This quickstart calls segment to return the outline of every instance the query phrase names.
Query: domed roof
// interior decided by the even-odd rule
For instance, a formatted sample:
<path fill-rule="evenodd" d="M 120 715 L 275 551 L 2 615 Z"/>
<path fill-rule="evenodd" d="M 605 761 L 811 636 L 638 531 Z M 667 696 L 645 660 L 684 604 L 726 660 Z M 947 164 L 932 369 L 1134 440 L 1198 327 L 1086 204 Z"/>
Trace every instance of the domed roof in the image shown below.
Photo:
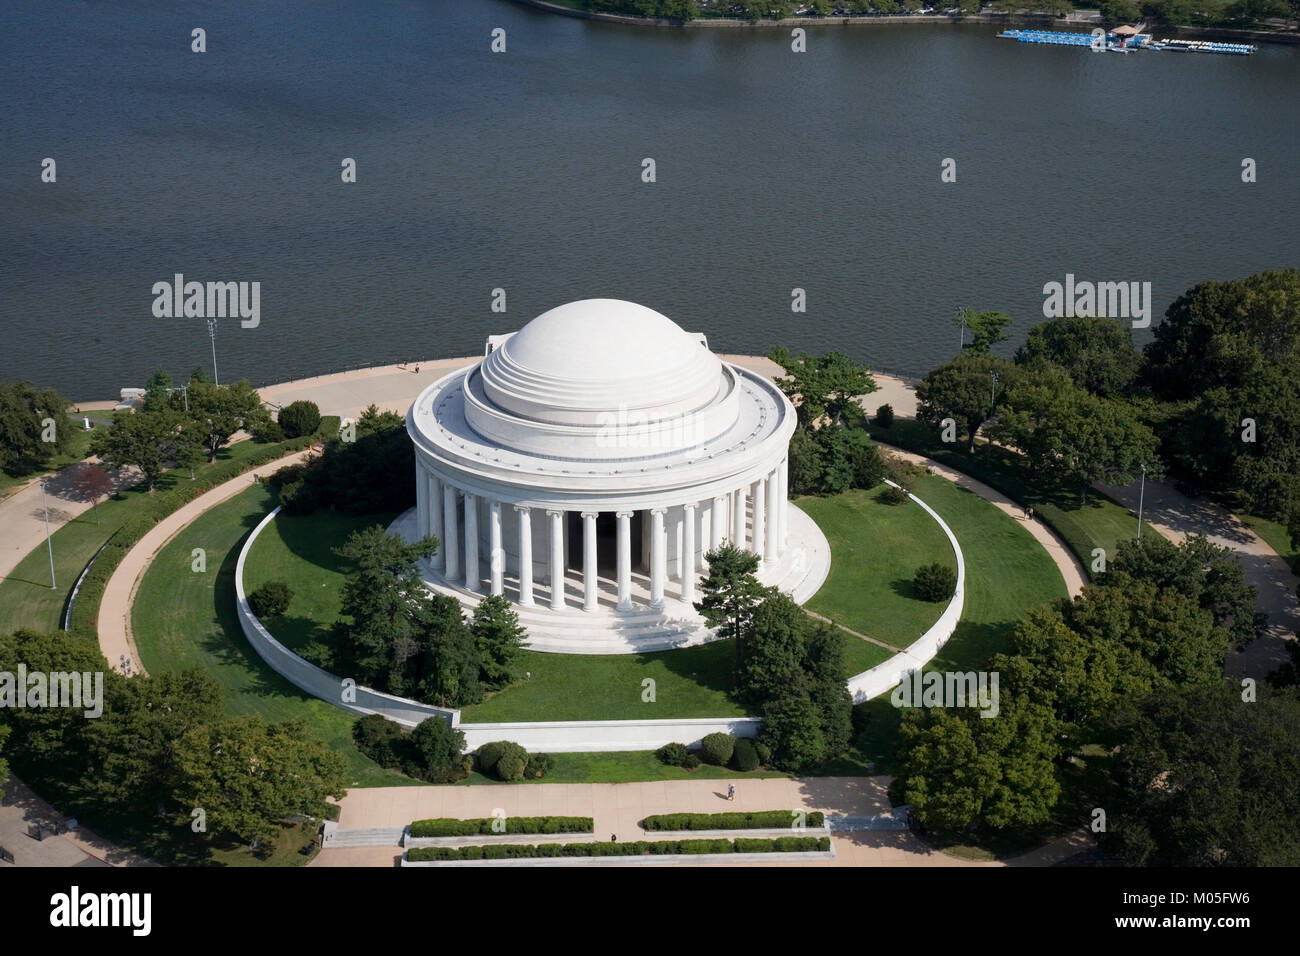
<path fill-rule="evenodd" d="M 707 347 L 702 336 L 686 332 L 664 315 L 638 304 L 614 299 L 588 299 L 561 305 L 538 316 L 490 351 L 481 368 L 484 394 L 492 404 L 537 422 L 571 425 L 598 425 L 608 413 L 634 412 L 640 420 L 650 422 L 674 418 L 706 406 L 729 386 L 722 363 Z"/>

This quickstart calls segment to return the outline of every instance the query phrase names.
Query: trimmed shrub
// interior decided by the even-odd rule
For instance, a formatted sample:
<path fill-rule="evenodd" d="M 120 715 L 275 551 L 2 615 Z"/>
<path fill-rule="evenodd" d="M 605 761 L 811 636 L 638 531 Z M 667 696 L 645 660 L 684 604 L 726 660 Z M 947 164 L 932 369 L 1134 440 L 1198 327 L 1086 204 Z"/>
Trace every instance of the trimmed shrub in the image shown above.
<path fill-rule="evenodd" d="M 756 770 L 760 763 L 757 751 L 753 742 L 746 738 L 736 738 L 731 763 L 734 769 L 743 772 L 748 772 Z"/>
<path fill-rule="evenodd" d="M 528 755 L 525 767 L 525 776 L 534 779 L 545 777 L 554 767 L 554 759 L 550 754 L 542 753 Z"/>
<path fill-rule="evenodd" d="M 319 408 L 315 402 L 300 400 L 291 403 L 280 411 L 278 418 L 278 423 L 287 437 L 298 437 L 314 434 L 320 425 L 321 419 Z"/>
<path fill-rule="evenodd" d="M 478 748 L 476 755 L 477 770 L 485 775 L 492 773 L 497 763 L 505 751 L 506 741 L 497 741 L 484 744 Z"/>
<path fill-rule="evenodd" d="M 712 733 L 703 737 L 701 744 L 700 758 L 703 762 L 718 766 L 725 766 L 731 759 L 735 746 L 736 738 L 727 733 Z"/>
<path fill-rule="evenodd" d="M 875 420 L 876 425 L 883 428 L 890 428 L 894 420 L 894 411 L 891 405 L 887 403 L 879 406 L 876 411 Z"/>
<path fill-rule="evenodd" d="M 951 568 L 937 562 L 917 568 L 913 581 L 914 592 L 919 599 L 934 602 L 948 601 L 952 596 L 956 586 L 956 572 Z"/>
<path fill-rule="evenodd" d="M 690 752 L 685 744 L 673 742 L 664 745 L 656 751 L 656 755 L 662 762 L 671 766 L 682 766 Z"/>
<path fill-rule="evenodd" d="M 790 836 L 771 839 L 713 839 L 670 841 L 638 841 L 622 843 L 598 842 L 563 844 L 496 844 L 484 846 L 412 848 L 406 852 L 407 862 L 434 862 L 472 860 L 573 857 L 609 857 L 659 855 L 704 855 L 738 853 L 788 852 L 828 852 L 831 840 L 827 837 Z"/>
<path fill-rule="evenodd" d="M 285 581 L 270 581 L 248 594 L 247 599 L 251 609 L 258 618 L 265 618 L 278 616 L 284 614 L 287 610 L 292 597 L 292 591 Z"/>
<path fill-rule="evenodd" d="M 769 766 L 772 758 L 772 752 L 770 747 L 761 741 L 755 741 L 754 746 L 761 766 Z"/>
<path fill-rule="evenodd" d="M 411 822 L 409 834 L 413 837 L 442 837 L 487 834 L 499 832 L 493 829 L 493 824 L 498 822 L 498 818 L 434 818 Z M 544 816 L 540 817 L 508 817 L 504 819 L 506 833 L 533 834 L 588 833 L 593 831 L 593 819 L 589 817 Z"/>
<path fill-rule="evenodd" d="M 393 745 L 404 737 L 404 733 L 400 725 L 377 714 L 363 716 L 353 724 L 352 737 L 359 751 L 383 767 L 388 768 L 396 767 L 401 763 Z"/>
<path fill-rule="evenodd" d="M 909 500 L 908 493 L 904 488 L 892 486 L 887 486 L 881 493 L 878 500 L 887 505 L 897 505 L 905 503 Z"/>
<path fill-rule="evenodd" d="M 503 781 L 515 781 L 523 778 L 526 765 L 526 759 L 512 753 L 506 753 L 498 761 L 494 771 L 496 776 Z"/>
<path fill-rule="evenodd" d="M 691 770 L 698 768 L 701 764 L 701 759 L 696 753 L 688 753 L 681 765 L 684 769 Z"/>
<path fill-rule="evenodd" d="M 281 442 L 287 437 L 279 424 L 269 418 L 254 425 L 251 431 L 252 439 L 258 443 Z"/>
<path fill-rule="evenodd" d="M 485 744 L 478 751 L 478 766 L 481 773 L 493 775 L 502 780 L 517 780 L 523 778 L 529 759 L 527 751 L 519 744 L 509 741 L 498 741 Z"/>
<path fill-rule="evenodd" d="M 675 813 L 648 816 L 641 821 L 642 827 L 648 831 L 733 830 L 750 829 L 780 829 L 791 828 L 796 816 L 793 810 L 772 810 L 753 812 L 695 813 Z M 824 814 L 819 811 L 810 811 L 804 817 L 806 826 L 818 829 L 824 825 Z"/>

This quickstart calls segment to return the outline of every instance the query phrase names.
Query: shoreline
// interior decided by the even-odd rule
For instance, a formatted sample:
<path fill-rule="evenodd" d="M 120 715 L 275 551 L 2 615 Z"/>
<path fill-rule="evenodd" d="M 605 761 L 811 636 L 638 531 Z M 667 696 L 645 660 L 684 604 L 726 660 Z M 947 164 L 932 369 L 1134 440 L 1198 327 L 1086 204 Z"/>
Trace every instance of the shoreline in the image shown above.
<path fill-rule="evenodd" d="M 946 24 L 983 23 L 1007 26 L 1022 25 L 1069 25 L 1092 26 L 1102 23 L 1100 16 L 1086 19 L 1063 18 L 1044 13 L 983 13 L 954 16 L 943 14 L 870 16 L 866 15 L 794 16 L 753 21 L 731 18 L 700 18 L 688 21 L 581 10 L 542 0 L 512 0 L 517 4 L 571 18 L 643 27 L 692 29 L 735 28 L 776 28 L 806 26 L 848 26 L 912 24 Z M 1291 45 L 1300 44 L 1300 31 L 1253 30 L 1211 26 L 1175 25 L 1162 28 L 1172 39 L 1220 39 Z"/>

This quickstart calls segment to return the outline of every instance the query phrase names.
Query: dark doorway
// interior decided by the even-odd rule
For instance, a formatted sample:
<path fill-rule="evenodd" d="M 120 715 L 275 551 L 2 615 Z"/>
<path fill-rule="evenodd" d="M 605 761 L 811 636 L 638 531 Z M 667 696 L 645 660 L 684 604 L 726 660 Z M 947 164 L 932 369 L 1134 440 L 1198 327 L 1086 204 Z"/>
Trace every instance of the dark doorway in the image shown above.
<path fill-rule="evenodd" d="M 598 574 L 611 578 L 617 576 L 617 515 L 613 512 L 600 512 L 596 521 Z M 568 536 L 567 563 L 569 569 L 582 572 L 584 563 L 584 543 L 583 536 L 584 522 L 580 512 L 567 512 L 567 532 Z M 630 538 L 633 567 L 637 569 L 641 565 L 642 529 L 639 515 L 634 515 L 630 521 Z"/>

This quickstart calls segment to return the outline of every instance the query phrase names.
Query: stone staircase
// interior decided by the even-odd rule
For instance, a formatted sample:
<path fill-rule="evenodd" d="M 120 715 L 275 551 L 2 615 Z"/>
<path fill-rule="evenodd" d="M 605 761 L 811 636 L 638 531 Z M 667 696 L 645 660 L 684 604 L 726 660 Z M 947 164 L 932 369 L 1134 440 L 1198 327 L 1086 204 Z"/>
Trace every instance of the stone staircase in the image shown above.
<path fill-rule="evenodd" d="M 339 828 L 337 822 L 327 821 L 324 825 L 322 848 L 360 847 L 377 846 L 401 846 L 405 827 L 373 828 L 364 828 L 344 830 Z"/>

